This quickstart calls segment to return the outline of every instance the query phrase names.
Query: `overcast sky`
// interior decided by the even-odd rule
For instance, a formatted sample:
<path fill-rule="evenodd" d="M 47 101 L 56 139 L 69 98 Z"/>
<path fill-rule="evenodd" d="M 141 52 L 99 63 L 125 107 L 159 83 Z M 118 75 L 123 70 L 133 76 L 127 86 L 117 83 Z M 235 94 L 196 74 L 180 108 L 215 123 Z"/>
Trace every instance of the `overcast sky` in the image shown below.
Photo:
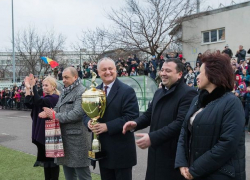
<path fill-rule="evenodd" d="M 111 8 L 118 9 L 124 5 L 125 0 L 14 0 L 14 19 L 15 33 L 21 31 L 30 27 L 36 27 L 38 31 L 43 32 L 49 30 L 53 30 L 57 33 L 63 34 L 66 38 L 66 49 L 70 49 L 70 44 L 74 43 L 81 34 L 82 30 L 90 29 L 94 29 L 98 26 L 99 27 L 105 26 L 112 25 L 110 21 L 107 18 L 107 12 L 110 12 Z M 12 49 L 11 41 L 12 32 L 11 9 L 11 0 L 0 0 L 0 52 Z M 202 10 L 207 9 L 208 6 L 210 6 L 214 9 L 218 8 L 219 4 L 230 5 L 233 0 L 202 0 L 205 1 L 201 9 Z M 239 3 L 247 0 L 234 0 L 235 3 Z"/>

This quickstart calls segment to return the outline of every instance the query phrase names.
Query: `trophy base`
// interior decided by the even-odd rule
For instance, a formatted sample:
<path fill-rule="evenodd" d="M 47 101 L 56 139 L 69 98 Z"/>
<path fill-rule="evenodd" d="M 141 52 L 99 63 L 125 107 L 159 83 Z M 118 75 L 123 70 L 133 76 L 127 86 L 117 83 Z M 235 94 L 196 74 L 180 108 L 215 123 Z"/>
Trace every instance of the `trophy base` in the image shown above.
<path fill-rule="evenodd" d="M 106 157 L 106 156 L 105 152 L 102 151 L 98 152 L 88 151 L 88 158 L 92 160 L 97 161 L 102 159 Z"/>

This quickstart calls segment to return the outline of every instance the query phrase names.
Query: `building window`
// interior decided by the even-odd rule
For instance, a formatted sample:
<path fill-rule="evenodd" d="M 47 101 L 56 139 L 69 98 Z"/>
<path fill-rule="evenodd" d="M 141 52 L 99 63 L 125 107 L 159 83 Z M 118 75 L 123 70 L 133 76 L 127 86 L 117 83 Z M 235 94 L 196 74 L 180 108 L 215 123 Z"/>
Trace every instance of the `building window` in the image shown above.
<path fill-rule="evenodd" d="M 225 40 L 225 29 L 221 29 L 217 31 L 219 31 L 219 40 Z"/>
<path fill-rule="evenodd" d="M 203 35 L 203 42 L 205 43 L 209 42 L 209 32 L 204 32 Z"/>
<path fill-rule="evenodd" d="M 217 29 L 204 32 L 202 32 L 203 38 L 203 43 L 207 43 L 216 42 L 224 41 L 225 39 L 225 28 L 221 28 L 223 29 Z"/>

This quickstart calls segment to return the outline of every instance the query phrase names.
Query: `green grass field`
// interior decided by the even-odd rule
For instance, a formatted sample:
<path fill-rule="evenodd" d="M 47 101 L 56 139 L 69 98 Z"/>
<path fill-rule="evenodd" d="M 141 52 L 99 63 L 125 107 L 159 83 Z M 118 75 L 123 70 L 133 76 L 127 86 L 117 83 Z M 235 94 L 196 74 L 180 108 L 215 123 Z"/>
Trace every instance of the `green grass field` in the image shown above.
<path fill-rule="evenodd" d="M 33 167 L 33 165 L 36 159 L 36 157 L 22 152 L 17 151 L 1 146 L 0 147 L 0 180 L 42 180 L 44 179 L 43 168 L 41 167 Z M 100 180 L 100 176 L 95 174 L 92 174 L 92 180 Z M 60 173 L 60 180 L 65 180 L 64 176 L 63 171 L 61 166 Z"/>

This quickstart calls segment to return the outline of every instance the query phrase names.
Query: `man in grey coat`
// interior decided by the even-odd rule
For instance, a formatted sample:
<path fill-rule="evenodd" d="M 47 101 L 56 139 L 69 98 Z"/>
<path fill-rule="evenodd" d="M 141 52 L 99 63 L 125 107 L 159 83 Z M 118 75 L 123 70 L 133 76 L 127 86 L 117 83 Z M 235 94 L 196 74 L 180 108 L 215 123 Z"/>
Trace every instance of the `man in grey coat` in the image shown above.
<path fill-rule="evenodd" d="M 80 180 L 91 180 L 91 175 L 89 167 L 90 163 L 90 160 L 88 160 L 88 150 L 90 149 L 91 139 L 91 134 L 83 124 L 82 121 L 82 117 L 84 112 L 81 106 L 81 98 L 82 94 L 85 90 L 78 75 L 78 73 L 76 69 L 72 67 L 69 67 L 64 70 L 62 74 L 64 87 L 63 86 L 63 91 L 59 98 L 57 105 L 54 107 L 55 115 L 56 119 L 59 119 L 60 123 L 62 137 L 65 156 L 55 160 L 58 165 L 63 165 L 64 172 L 66 180 L 77 180 L 77 178 Z M 51 118 L 52 113 L 47 111 L 50 109 L 46 109 L 47 116 Z"/>

